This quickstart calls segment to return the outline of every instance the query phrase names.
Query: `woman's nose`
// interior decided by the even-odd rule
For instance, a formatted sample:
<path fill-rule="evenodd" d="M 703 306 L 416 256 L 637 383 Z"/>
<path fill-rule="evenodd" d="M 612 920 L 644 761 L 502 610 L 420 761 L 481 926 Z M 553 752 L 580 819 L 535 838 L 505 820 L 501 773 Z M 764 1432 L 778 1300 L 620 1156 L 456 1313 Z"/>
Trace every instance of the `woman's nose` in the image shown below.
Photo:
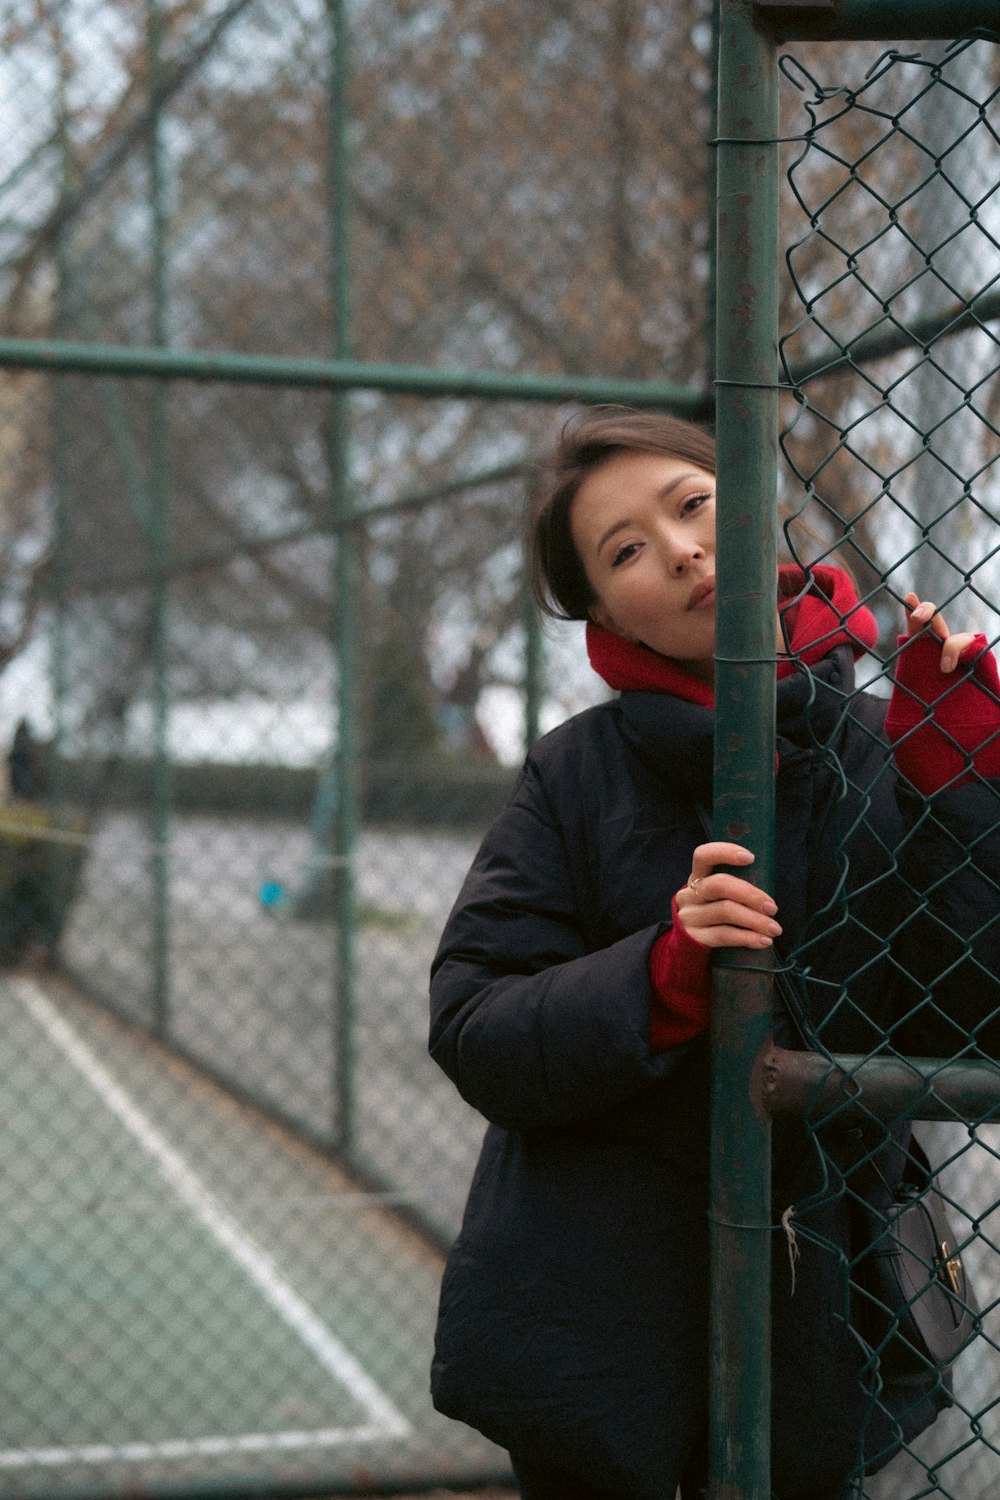
<path fill-rule="evenodd" d="M 676 576 L 681 577 L 687 572 L 692 563 L 704 555 L 704 550 L 700 544 L 689 538 L 668 537 L 667 542 L 667 559 L 671 572 Z"/>

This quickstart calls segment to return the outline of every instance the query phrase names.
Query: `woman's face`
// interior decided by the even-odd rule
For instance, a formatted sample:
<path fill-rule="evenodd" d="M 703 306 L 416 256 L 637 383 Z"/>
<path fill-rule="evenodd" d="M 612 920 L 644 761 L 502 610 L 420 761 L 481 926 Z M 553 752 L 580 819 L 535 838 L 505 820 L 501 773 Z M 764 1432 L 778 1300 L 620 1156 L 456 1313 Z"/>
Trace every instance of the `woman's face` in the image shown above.
<path fill-rule="evenodd" d="M 597 601 L 589 611 L 595 623 L 679 661 L 696 675 L 711 681 L 714 674 L 715 614 L 715 478 L 689 461 L 646 451 L 617 453 L 584 479 L 571 505 L 570 531 Z"/>

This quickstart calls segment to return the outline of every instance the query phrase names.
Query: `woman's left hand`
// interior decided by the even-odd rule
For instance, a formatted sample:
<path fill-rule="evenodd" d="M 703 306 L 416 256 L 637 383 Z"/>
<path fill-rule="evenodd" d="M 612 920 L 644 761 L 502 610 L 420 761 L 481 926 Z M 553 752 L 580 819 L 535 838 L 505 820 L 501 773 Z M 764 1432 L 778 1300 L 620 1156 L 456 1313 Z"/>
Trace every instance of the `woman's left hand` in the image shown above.
<path fill-rule="evenodd" d="M 714 841 L 697 846 L 693 852 L 691 877 L 674 899 L 678 920 L 690 936 L 706 947 L 731 947 L 762 948 L 770 946 L 783 929 L 774 918 L 778 907 L 768 893 L 720 866 L 738 867 L 752 864 L 755 856 L 748 848 L 725 841 Z"/>
<path fill-rule="evenodd" d="M 904 596 L 908 634 L 911 639 L 927 629 L 941 641 L 941 652 L 940 669 L 943 674 L 953 672 L 958 665 L 962 653 L 976 638 L 974 633 L 966 632 L 952 634 L 935 604 L 928 601 L 920 601 L 918 595 L 911 592 Z"/>

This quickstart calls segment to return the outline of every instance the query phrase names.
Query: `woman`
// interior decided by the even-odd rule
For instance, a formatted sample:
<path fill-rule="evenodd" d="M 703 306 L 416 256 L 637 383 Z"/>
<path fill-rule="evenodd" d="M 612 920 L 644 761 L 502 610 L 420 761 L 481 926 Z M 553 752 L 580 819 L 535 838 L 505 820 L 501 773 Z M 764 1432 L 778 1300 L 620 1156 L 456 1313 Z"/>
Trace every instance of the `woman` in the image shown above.
<path fill-rule="evenodd" d="M 999 727 L 995 668 L 981 637 L 951 634 L 932 604 L 907 595 L 908 627 L 890 719 L 902 768 L 888 775 L 884 703 L 852 693 L 854 658 L 875 642 L 874 621 L 837 568 L 782 569 L 776 627 L 778 687 L 777 888 L 767 893 L 731 870 L 753 863 L 748 849 L 711 838 L 715 534 L 714 447 L 701 430 L 667 417 L 598 407 L 565 428 L 533 511 L 529 544 L 537 595 L 549 613 L 586 621 L 590 662 L 619 696 L 568 721 L 536 745 L 507 806 L 485 839 L 445 929 L 432 972 L 431 1053 L 489 1124 L 463 1223 L 444 1278 L 432 1381 L 435 1405 L 507 1447 L 525 1500 L 671 1500 L 699 1495 L 705 1482 L 707 1402 L 708 1011 L 711 950 L 776 944 L 799 964 L 806 1021 L 823 1047 L 865 1053 L 883 1044 L 926 1053 L 944 1025 L 946 1049 L 1000 1003 L 996 987 L 969 1000 L 969 966 L 996 973 L 996 941 L 980 932 L 998 870 L 967 865 L 967 848 L 996 818 L 988 775 L 1000 772 L 996 746 L 967 755 Z M 847 1242 L 845 1195 L 818 1195 L 830 1161 L 800 1125 L 775 1127 L 776 1207 L 816 1199 L 795 1272 L 776 1254 L 773 1295 L 773 1484 L 781 1500 L 839 1500 L 859 1459 L 878 1464 L 948 1403 L 942 1381 L 867 1398 L 858 1383 L 864 1356 L 844 1317 L 844 1287 L 835 1247 Z M 941 942 L 920 893 L 932 887 L 946 922 L 974 914 L 962 958 L 931 964 Z M 936 816 L 920 818 L 931 792 Z"/>

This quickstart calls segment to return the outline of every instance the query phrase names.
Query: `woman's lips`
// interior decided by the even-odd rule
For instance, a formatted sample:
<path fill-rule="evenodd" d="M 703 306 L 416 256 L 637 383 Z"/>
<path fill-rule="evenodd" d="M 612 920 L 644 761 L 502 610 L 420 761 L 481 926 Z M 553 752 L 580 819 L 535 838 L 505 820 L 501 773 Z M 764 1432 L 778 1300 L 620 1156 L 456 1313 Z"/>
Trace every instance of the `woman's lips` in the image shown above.
<path fill-rule="evenodd" d="M 699 609 L 715 603 L 716 583 L 714 577 L 700 581 L 691 592 L 687 606 L 688 611 Z"/>

